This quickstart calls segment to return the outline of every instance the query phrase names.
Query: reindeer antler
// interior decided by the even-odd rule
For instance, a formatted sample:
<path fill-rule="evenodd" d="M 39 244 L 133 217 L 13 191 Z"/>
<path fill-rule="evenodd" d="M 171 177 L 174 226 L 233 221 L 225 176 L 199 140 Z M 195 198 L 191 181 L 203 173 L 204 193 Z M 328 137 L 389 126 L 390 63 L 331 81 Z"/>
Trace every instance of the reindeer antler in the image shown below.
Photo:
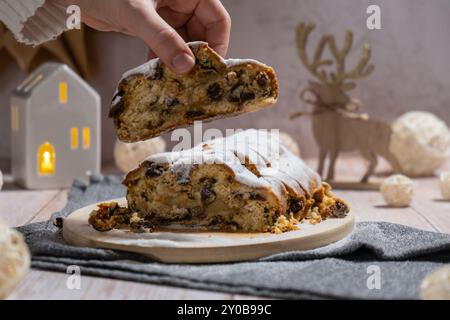
<path fill-rule="evenodd" d="M 334 36 L 329 36 L 329 42 L 330 50 L 336 61 L 336 72 L 330 74 L 331 79 L 334 84 L 342 84 L 346 80 L 355 80 L 360 79 L 366 77 L 371 74 L 374 69 L 374 65 L 368 64 L 371 56 L 371 50 L 369 45 L 365 44 L 363 48 L 362 54 L 360 60 L 353 70 L 349 72 L 345 72 L 345 61 L 350 51 L 353 44 L 353 34 L 351 31 L 347 31 L 345 37 L 344 44 L 341 50 L 337 49 L 336 42 Z"/>
<path fill-rule="evenodd" d="M 313 61 L 311 62 L 306 51 L 307 43 L 310 33 L 315 29 L 315 25 L 311 23 L 307 24 L 303 23 L 299 23 L 297 27 L 297 31 L 296 35 L 297 39 L 297 47 L 299 56 L 302 62 L 307 69 L 322 82 L 327 83 L 328 79 L 328 76 L 325 70 L 320 70 L 321 67 L 333 64 L 332 60 L 322 59 L 323 52 L 328 41 L 329 41 L 330 35 L 326 35 L 322 36 L 317 46 L 314 54 Z"/>
<path fill-rule="evenodd" d="M 328 84 L 341 84 L 346 80 L 356 80 L 369 76 L 374 69 L 374 65 L 368 64 L 371 56 L 371 50 L 369 45 L 364 45 L 360 60 L 353 70 L 349 72 L 345 72 L 345 61 L 351 50 L 353 43 L 353 34 L 350 30 L 346 32 L 344 44 L 340 51 L 337 47 L 334 36 L 330 34 L 323 35 L 320 40 L 317 46 L 314 54 L 313 61 L 310 61 L 306 49 L 309 36 L 315 28 L 314 24 L 299 23 L 297 27 L 297 47 L 299 56 L 305 67 L 322 82 Z M 325 66 L 333 65 L 333 61 L 321 58 L 327 43 L 335 60 L 336 66 L 336 71 L 327 73 L 327 71 L 322 69 Z"/>

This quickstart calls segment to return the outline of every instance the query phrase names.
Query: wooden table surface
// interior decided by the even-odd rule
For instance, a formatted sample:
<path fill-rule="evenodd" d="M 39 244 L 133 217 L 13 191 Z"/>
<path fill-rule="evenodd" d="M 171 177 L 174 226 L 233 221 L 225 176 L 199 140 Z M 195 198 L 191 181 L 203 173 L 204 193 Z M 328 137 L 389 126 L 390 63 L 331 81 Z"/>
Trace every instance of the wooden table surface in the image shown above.
<path fill-rule="evenodd" d="M 221 293 L 146 284 L 85 276 L 82 277 L 80 290 L 67 290 L 66 282 L 68 278 L 68 274 L 35 270 L 31 270 L 27 277 L 19 286 L 10 298 L 15 299 L 176 299 L 235 299 L 258 298 Z M 376 191 L 351 191 L 337 190 L 337 194 L 350 202 L 356 217 L 357 221 L 385 221 L 402 224 L 426 230 L 450 233 L 450 202 L 441 200 L 439 188 L 439 181 L 437 177 L 415 179 L 415 196 L 411 207 L 395 209 L 384 206 L 380 193 Z M 35 191 L 21 190 L 8 181 L 10 177 L 6 176 L 7 182 L 0 194 L 0 218 L 4 220 L 11 226 L 18 226 L 48 219 L 52 213 L 63 208 L 67 200 L 67 190 L 55 190 Z M 364 163 L 357 158 L 347 157 L 338 161 L 338 178 L 347 180 L 362 175 Z M 382 164 L 373 180 L 381 180 L 386 176 L 383 172 L 386 166 Z M 308 161 L 314 166 L 314 161 Z M 445 169 L 450 168 L 448 164 Z"/>

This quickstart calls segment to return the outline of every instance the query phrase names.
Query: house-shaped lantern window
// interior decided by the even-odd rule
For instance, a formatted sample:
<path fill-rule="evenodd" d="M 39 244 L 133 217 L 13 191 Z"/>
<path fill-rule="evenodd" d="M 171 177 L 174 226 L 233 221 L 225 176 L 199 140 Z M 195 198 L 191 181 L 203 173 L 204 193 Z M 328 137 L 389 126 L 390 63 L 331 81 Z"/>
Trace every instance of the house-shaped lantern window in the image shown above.
<path fill-rule="evenodd" d="M 19 184 L 30 189 L 57 188 L 70 186 L 75 178 L 86 179 L 90 173 L 96 173 L 100 171 L 100 97 L 96 91 L 66 65 L 54 63 L 46 63 L 33 72 L 13 93 L 11 99 L 12 170 L 15 181 Z"/>

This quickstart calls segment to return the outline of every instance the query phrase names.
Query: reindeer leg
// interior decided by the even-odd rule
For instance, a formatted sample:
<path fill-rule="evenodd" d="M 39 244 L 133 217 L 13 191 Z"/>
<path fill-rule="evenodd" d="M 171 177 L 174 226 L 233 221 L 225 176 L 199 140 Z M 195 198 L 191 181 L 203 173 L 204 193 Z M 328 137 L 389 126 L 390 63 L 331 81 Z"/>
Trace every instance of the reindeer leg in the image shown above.
<path fill-rule="evenodd" d="M 332 150 L 330 153 L 330 159 L 329 166 L 328 170 L 327 181 L 331 181 L 334 180 L 335 173 L 334 173 L 336 161 L 339 153 L 337 150 Z"/>
<path fill-rule="evenodd" d="M 367 183 L 370 177 L 371 176 L 372 176 L 377 165 L 378 161 L 377 155 L 374 152 L 370 151 L 365 155 L 365 157 L 369 162 L 369 164 L 366 172 L 364 176 L 362 177 L 361 182 L 363 183 Z"/>
<path fill-rule="evenodd" d="M 324 169 L 325 161 L 327 153 L 325 149 L 320 148 L 319 153 L 318 173 L 321 177 L 324 177 Z"/>

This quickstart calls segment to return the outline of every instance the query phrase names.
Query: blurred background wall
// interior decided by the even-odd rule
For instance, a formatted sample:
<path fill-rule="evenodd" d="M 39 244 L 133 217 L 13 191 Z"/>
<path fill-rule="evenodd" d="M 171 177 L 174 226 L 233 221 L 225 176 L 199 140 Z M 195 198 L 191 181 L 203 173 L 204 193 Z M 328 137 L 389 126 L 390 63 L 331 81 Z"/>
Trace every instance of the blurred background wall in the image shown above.
<path fill-rule="evenodd" d="M 262 61 L 272 66 L 277 70 L 280 82 L 280 97 L 276 107 L 256 113 L 206 124 L 203 128 L 278 128 L 291 134 L 300 144 L 303 156 L 314 156 L 317 152 L 311 132 L 309 118 L 292 121 L 288 119 L 289 114 L 303 107 L 298 98 L 301 89 L 311 77 L 303 68 L 297 56 L 295 40 L 295 26 L 301 20 L 316 22 L 317 26 L 311 39 L 314 46 L 319 36 L 326 32 L 334 32 L 340 45 L 346 28 L 353 30 L 355 35 L 354 63 L 358 60 L 361 45 L 367 41 L 373 48 L 372 62 L 376 65 L 375 72 L 367 79 L 360 81 L 356 90 L 352 91 L 352 95 L 362 100 L 368 113 L 373 117 L 391 121 L 406 111 L 419 109 L 433 112 L 450 124 L 450 1 L 446 0 L 279 0 L 223 0 L 224 4 L 231 15 L 233 22 L 229 57 L 251 57 Z M 115 132 L 112 123 L 107 117 L 110 100 L 121 74 L 128 69 L 144 62 L 146 57 L 146 49 L 140 40 L 118 34 L 94 32 L 89 40 L 89 45 L 95 53 L 95 74 L 89 81 L 99 92 L 103 98 L 102 151 L 104 162 L 110 162 L 114 156 L 112 152 L 115 139 Z M 26 77 L 14 63 L 10 63 L 0 75 L 0 157 L 6 164 L 10 151 L 9 132 L 10 124 L 9 93 Z M 382 30 L 369 31 L 366 27 L 366 9 L 369 4 L 380 4 L 382 12 Z M 171 135 L 165 135 L 167 141 Z"/>

